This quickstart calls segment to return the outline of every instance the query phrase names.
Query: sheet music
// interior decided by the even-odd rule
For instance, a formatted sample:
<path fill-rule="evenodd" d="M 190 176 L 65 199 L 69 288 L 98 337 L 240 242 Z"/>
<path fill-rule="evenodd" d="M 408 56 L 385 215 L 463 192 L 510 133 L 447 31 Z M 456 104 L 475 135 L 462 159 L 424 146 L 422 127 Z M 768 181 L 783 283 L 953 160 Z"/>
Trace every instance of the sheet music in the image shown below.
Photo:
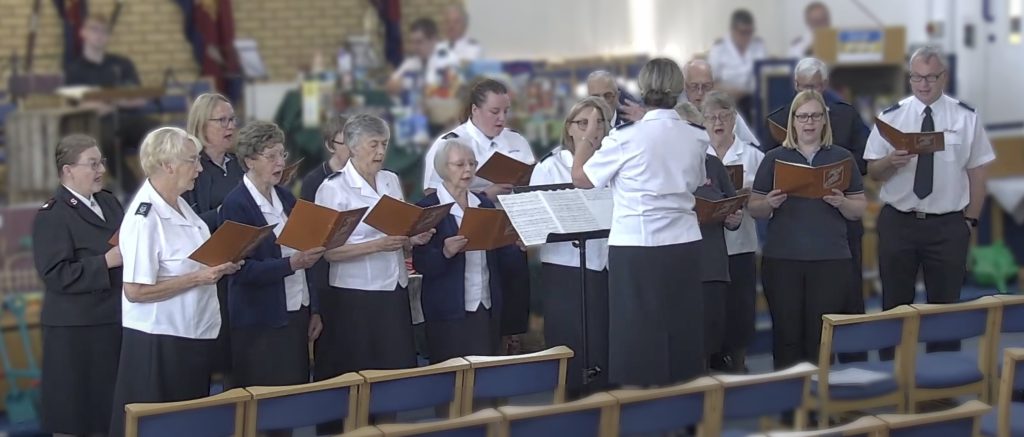
<path fill-rule="evenodd" d="M 613 198 L 611 188 L 604 188 L 597 188 L 586 190 L 581 190 L 588 208 L 597 221 L 600 229 L 611 229 L 613 206 Z"/>
<path fill-rule="evenodd" d="M 545 244 L 548 234 L 559 232 L 557 224 L 545 201 L 541 196 L 541 192 L 524 193 L 498 196 L 505 211 L 524 244 L 529 246 Z"/>

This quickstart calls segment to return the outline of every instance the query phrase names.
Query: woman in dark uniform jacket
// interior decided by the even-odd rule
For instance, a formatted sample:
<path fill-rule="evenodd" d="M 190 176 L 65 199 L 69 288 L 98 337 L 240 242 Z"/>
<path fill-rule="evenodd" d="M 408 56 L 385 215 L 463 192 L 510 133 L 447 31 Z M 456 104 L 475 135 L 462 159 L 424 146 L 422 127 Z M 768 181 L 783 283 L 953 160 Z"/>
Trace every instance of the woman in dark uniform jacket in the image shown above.
<path fill-rule="evenodd" d="M 421 208 L 447 203 L 454 203 L 449 215 L 437 225 L 436 232 L 426 245 L 413 247 L 413 266 L 423 275 L 421 296 L 430 361 L 436 363 L 460 356 L 477 355 L 494 355 L 498 352 L 502 302 L 502 277 L 527 278 L 529 272 L 512 270 L 522 252 L 512 245 L 489 251 L 464 251 L 470 240 L 457 234 L 467 208 L 494 208 L 493 202 L 483 195 L 469 192 L 469 185 L 475 175 L 477 163 L 473 150 L 458 140 L 446 140 L 434 156 L 434 166 L 443 181 L 441 187 L 417 203 Z"/>
<path fill-rule="evenodd" d="M 186 202 L 206 223 L 211 233 L 216 231 L 219 224 L 218 210 L 227 194 L 241 183 L 244 172 L 237 157 L 233 152 L 237 127 L 237 119 L 230 101 L 224 96 L 214 93 L 208 93 L 198 96 L 192 105 L 187 119 L 186 130 L 189 134 L 200 140 L 202 149 L 200 160 L 202 171 L 196 180 L 194 188 L 182 195 Z M 231 352 L 226 280 L 217 284 L 217 291 L 221 312 L 222 330 L 218 337 L 217 356 L 215 363 L 215 372 L 222 372 L 226 374 L 231 371 L 230 350 Z M 228 385 L 233 386 L 228 378 Z"/>
<path fill-rule="evenodd" d="M 748 208 L 754 217 L 769 219 L 762 261 L 764 290 L 773 322 L 773 355 L 775 369 L 781 369 L 803 361 L 817 362 L 823 314 L 844 312 L 849 288 L 839 285 L 851 283 L 851 252 L 847 237 L 847 220 L 859 220 L 866 206 L 860 171 L 849 171 L 850 183 L 844 192 L 833 188 L 832 194 L 819 199 L 788 196 L 773 185 L 777 162 L 782 161 L 817 167 L 853 158 L 845 148 L 832 145 L 832 134 L 826 106 L 820 94 L 814 91 L 801 91 L 793 100 L 788 119 L 787 136 L 782 146 L 768 152 L 757 171 Z"/>
<path fill-rule="evenodd" d="M 119 227 L 124 214 L 121 204 L 110 192 L 102 189 L 106 163 L 95 139 L 78 134 L 63 138 L 57 147 L 55 160 L 62 184 L 36 215 L 33 228 L 33 245 L 35 266 L 46 287 L 41 317 L 43 340 L 41 429 L 51 433 L 76 435 L 107 434 L 121 341 L 121 305 L 122 263 L 119 247 L 112 247 L 108 242 Z"/>
<path fill-rule="evenodd" d="M 256 247 L 238 273 L 228 278 L 228 300 L 231 312 L 233 381 L 238 386 L 270 386 L 308 383 L 310 370 L 308 343 L 319 335 L 322 326 L 315 307 L 315 294 L 308 289 L 304 271 L 322 257 L 324 247 L 302 252 L 278 245 L 273 238 L 265 238 Z M 280 235 L 296 202 L 295 196 L 279 185 L 287 159 L 283 132 L 273 123 L 255 121 L 239 131 L 238 153 L 247 172 L 241 183 L 225 198 L 221 213 L 222 219 L 259 227 L 275 223 L 274 234 Z"/>

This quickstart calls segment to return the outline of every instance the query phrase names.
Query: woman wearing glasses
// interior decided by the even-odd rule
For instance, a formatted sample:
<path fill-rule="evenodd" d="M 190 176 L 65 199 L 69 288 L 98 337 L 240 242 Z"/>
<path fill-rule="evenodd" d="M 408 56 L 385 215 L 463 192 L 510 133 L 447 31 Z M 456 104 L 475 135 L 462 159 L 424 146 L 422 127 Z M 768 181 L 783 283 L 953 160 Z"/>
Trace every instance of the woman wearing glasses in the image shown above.
<path fill-rule="evenodd" d="M 578 353 L 569 362 L 566 385 L 570 393 L 576 396 L 582 387 L 582 372 L 585 364 L 580 353 L 584 339 L 581 327 L 582 305 L 579 251 L 570 242 L 545 244 L 540 249 L 541 271 L 544 290 L 544 335 L 547 346 L 566 345 Z M 572 107 L 565 120 L 562 133 L 562 146 L 554 149 L 537 164 L 530 181 L 531 185 L 572 184 L 571 168 L 576 145 L 586 142 L 584 135 L 591 124 L 599 125 L 598 133 L 602 138 L 607 134 L 612 111 L 600 97 L 587 97 Z M 598 366 L 602 369 L 608 369 L 608 300 L 607 239 L 587 241 L 587 306 L 588 328 L 587 343 L 589 359 L 587 366 Z M 607 371 L 599 374 L 590 386 L 599 391 L 607 382 Z"/>
<path fill-rule="evenodd" d="M 274 238 L 265 238 L 253 250 L 238 273 L 228 278 L 228 302 L 231 319 L 233 382 L 238 386 L 270 386 L 308 383 L 310 368 L 307 344 L 318 337 L 322 327 L 315 305 L 316 297 L 307 286 L 305 273 L 324 253 L 323 247 L 302 252 L 276 243 Z M 256 121 L 239 130 L 237 153 L 246 172 L 243 182 L 228 194 L 221 209 L 221 218 L 259 227 L 273 224 L 275 237 L 280 235 L 296 202 L 293 194 L 279 185 L 288 155 L 284 146 L 284 133 L 273 123 Z"/>
<path fill-rule="evenodd" d="M 35 217 L 33 227 L 33 247 L 35 266 L 45 286 L 45 294 L 41 316 L 43 341 L 41 429 L 54 434 L 89 435 L 107 433 L 121 341 L 121 255 L 119 247 L 107 243 L 119 227 L 124 214 L 122 206 L 113 194 L 103 189 L 106 159 L 102 157 L 97 141 L 85 135 L 76 134 L 63 138 L 58 144 L 55 156 L 61 184 L 51 199 L 44 203 Z"/>
<path fill-rule="evenodd" d="M 773 322 L 773 352 L 775 369 L 781 369 L 803 361 L 817 362 L 821 330 L 821 315 L 831 313 L 841 313 L 844 309 L 851 272 L 849 266 L 851 254 L 847 237 L 846 220 L 856 220 L 862 216 L 866 204 L 860 172 L 851 170 L 849 187 L 844 191 L 833 189 L 831 194 L 820 199 L 796 197 L 788 198 L 787 193 L 773 187 L 776 162 L 781 161 L 817 167 L 853 158 L 848 150 L 832 145 L 832 132 L 823 97 L 815 91 L 801 91 L 794 99 L 789 114 L 786 138 L 782 146 L 767 152 L 755 176 L 748 208 L 753 217 L 769 219 L 762 263 L 764 290 Z"/>
<path fill-rule="evenodd" d="M 148 134 L 140 149 L 141 162 L 148 178 L 133 198 L 119 231 L 123 261 L 122 340 L 111 419 L 110 436 L 122 436 L 125 430 L 124 407 L 128 403 L 147 402 L 169 402 L 200 398 L 209 395 L 211 370 L 215 359 L 212 352 L 222 323 L 214 286 L 223 276 L 235 273 L 241 265 L 230 263 L 209 267 L 189 259 L 189 255 L 210 238 L 210 231 L 204 221 L 190 208 L 181 195 L 192 188 L 201 170 L 199 141 L 179 128 L 163 127 Z"/>

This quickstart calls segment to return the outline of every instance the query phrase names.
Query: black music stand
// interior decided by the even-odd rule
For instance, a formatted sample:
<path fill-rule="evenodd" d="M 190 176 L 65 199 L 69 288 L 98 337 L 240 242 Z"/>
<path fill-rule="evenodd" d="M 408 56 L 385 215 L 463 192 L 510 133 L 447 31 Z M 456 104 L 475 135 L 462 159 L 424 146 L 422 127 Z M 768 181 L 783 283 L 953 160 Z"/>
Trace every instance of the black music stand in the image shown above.
<path fill-rule="evenodd" d="M 592 231 L 572 233 L 552 233 L 547 236 L 546 243 L 570 242 L 579 250 L 580 266 L 581 325 L 582 331 L 582 339 L 580 357 L 583 364 L 582 379 L 582 384 L 586 386 L 605 370 L 596 365 L 591 366 L 588 347 L 589 339 L 587 313 L 587 289 L 586 242 L 590 240 L 608 238 L 609 230 Z M 546 185 L 514 187 L 512 192 L 516 194 L 537 191 L 551 191 L 575 188 L 573 184 L 554 184 Z"/>

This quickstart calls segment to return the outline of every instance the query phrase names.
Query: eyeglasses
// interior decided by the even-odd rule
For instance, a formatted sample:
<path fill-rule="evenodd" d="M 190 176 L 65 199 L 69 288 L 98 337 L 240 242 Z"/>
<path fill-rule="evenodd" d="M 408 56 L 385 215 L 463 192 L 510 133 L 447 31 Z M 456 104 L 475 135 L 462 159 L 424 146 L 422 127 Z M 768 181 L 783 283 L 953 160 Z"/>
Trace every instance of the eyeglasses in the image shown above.
<path fill-rule="evenodd" d="M 282 152 L 268 153 L 259 153 L 257 154 L 265 158 L 269 161 L 278 161 L 276 160 L 286 161 L 290 155 L 286 150 Z"/>
<path fill-rule="evenodd" d="M 192 157 L 184 158 L 179 158 L 181 162 L 190 164 L 195 165 L 199 162 L 199 156 L 190 156 Z"/>
<path fill-rule="evenodd" d="M 461 169 L 468 167 L 471 168 L 475 168 L 478 166 L 478 162 L 474 161 L 468 161 L 470 162 L 462 161 L 457 162 L 450 162 L 447 164 L 456 168 Z"/>
<path fill-rule="evenodd" d="M 709 82 L 707 83 L 685 83 L 685 89 L 689 92 L 700 92 L 705 93 L 710 91 L 714 88 L 714 84 Z"/>
<path fill-rule="evenodd" d="M 217 118 L 211 118 L 207 120 L 212 121 L 216 121 L 222 128 L 226 128 L 233 124 L 237 126 L 237 122 L 238 120 L 236 116 L 232 115 L 233 116 L 229 116 Z"/>
<path fill-rule="evenodd" d="M 910 82 L 917 83 L 924 81 L 930 84 L 934 83 L 945 73 L 945 69 L 937 74 L 925 75 L 910 74 L 909 78 Z"/>
<path fill-rule="evenodd" d="M 704 115 L 705 122 L 709 124 L 714 124 L 712 123 L 720 122 L 725 123 L 733 119 L 735 114 L 731 112 L 726 112 L 728 113 L 724 113 L 712 115 Z"/>
<path fill-rule="evenodd" d="M 102 158 L 97 161 L 93 160 L 83 163 L 79 163 L 71 164 L 71 166 L 86 166 L 90 168 L 94 171 L 99 171 L 101 167 L 106 167 L 107 163 L 107 158 Z"/>
<path fill-rule="evenodd" d="M 616 94 L 613 92 L 609 91 L 602 94 L 591 94 L 591 97 L 597 97 L 602 98 L 606 100 L 611 100 L 615 98 L 616 98 Z"/>
<path fill-rule="evenodd" d="M 817 112 L 813 113 L 798 113 L 794 114 L 794 118 L 798 121 L 804 123 L 809 121 L 813 121 L 817 122 L 822 120 L 824 116 L 824 112 Z"/>
<path fill-rule="evenodd" d="M 576 124 L 579 129 L 584 130 L 588 129 L 589 123 L 589 119 L 581 119 L 577 120 L 570 121 L 570 124 Z M 606 120 L 601 117 L 597 122 L 601 125 L 606 125 Z"/>

